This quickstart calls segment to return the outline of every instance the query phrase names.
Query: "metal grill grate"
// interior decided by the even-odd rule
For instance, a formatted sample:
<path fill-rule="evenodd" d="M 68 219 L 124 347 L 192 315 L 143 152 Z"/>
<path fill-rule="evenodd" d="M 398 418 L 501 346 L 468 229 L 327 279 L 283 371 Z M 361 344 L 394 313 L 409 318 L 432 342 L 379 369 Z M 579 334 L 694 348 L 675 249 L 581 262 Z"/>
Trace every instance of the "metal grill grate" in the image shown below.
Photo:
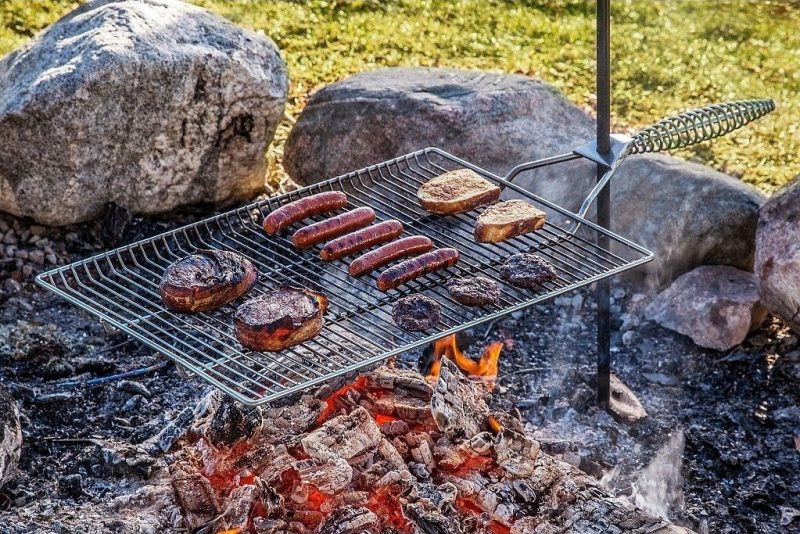
<path fill-rule="evenodd" d="M 649 261 L 652 253 L 492 174 L 470 165 L 473 169 L 549 212 L 548 222 L 541 231 L 495 245 L 474 243 L 472 230 L 478 211 L 447 217 L 430 216 L 419 207 L 415 197 L 418 186 L 437 174 L 465 166 L 464 162 L 437 149 L 426 149 L 276 198 L 264 200 L 37 276 L 37 282 L 153 348 L 245 404 L 261 404 L 434 341 L 441 336 L 468 328 Z M 158 295 L 159 280 L 167 265 L 199 248 L 218 248 L 238 251 L 252 260 L 262 274 L 254 292 L 261 293 L 287 283 L 327 293 L 331 304 L 324 328 L 317 338 L 279 353 L 259 353 L 243 349 L 234 336 L 231 319 L 240 300 L 213 312 L 185 315 L 166 311 Z M 349 195 L 349 208 L 371 205 L 380 220 L 396 218 L 405 224 L 405 235 L 422 234 L 432 238 L 437 247 L 451 246 L 461 250 L 462 258 L 457 266 L 427 276 L 386 294 L 375 289 L 375 274 L 356 279 L 347 274 L 347 259 L 327 264 L 318 258 L 318 247 L 302 251 L 291 246 L 291 231 L 275 237 L 266 236 L 259 226 L 265 214 L 285 203 L 325 190 L 343 190 Z M 442 283 L 450 277 L 477 273 L 499 281 L 498 268 L 511 253 L 531 250 L 549 260 L 558 271 L 558 279 L 539 290 L 521 290 L 502 283 L 502 299 L 497 305 L 469 309 L 452 303 Z M 391 319 L 392 304 L 399 296 L 417 292 L 428 294 L 442 304 L 442 320 L 437 331 L 411 335 L 399 329 Z M 608 235 L 614 246 L 605 251 L 595 244 L 600 233 Z"/>

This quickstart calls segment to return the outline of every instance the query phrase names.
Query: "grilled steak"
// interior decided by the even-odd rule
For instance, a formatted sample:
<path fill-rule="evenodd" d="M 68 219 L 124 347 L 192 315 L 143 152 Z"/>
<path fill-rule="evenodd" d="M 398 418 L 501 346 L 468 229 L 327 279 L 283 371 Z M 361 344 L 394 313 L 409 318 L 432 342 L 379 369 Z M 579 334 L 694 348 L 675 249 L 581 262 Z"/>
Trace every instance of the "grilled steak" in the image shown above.
<path fill-rule="evenodd" d="M 387 268 L 377 277 L 376 284 L 381 291 L 387 291 L 398 287 L 410 281 L 430 273 L 453 266 L 459 261 L 460 255 L 458 250 L 451 248 L 443 248 L 434 250 L 413 258 L 408 259 L 402 262 Z"/>
<path fill-rule="evenodd" d="M 299 248 L 308 248 L 316 244 L 321 243 L 369 225 L 375 220 L 375 211 L 368 207 L 361 207 L 304 227 L 296 231 L 293 236 L 293 244 Z"/>
<path fill-rule="evenodd" d="M 395 304 L 392 311 L 392 316 L 395 323 L 404 330 L 414 332 L 427 330 L 436 326 L 441 318 L 441 309 L 439 304 L 429 297 L 419 294 L 415 294 L 400 298 Z"/>
<path fill-rule="evenodd" d="M 420 187 L 417 194 L 418 199 L 423 208 L 431 213 L 443 215 L 462 213 L 493 202 L 498 200 L 501 192 L 500 188 L 488 180 L 469 169 L 460 169 L 445 173 L 430 180 Z"/>
<path fill-rule="evenodd" d="M 189 313 L 213 310 L 226 304 L 248 292 L 257 281 L 258 274 L 250 260 L 235 252 L 216 250 L 200 250 L 195 253 L 179 260 L 168 266 L 159 284 L 159 292 L 162 300 L 168 308 L 176 311 Z"/>
<path fill-rule="evenodd" d="M 474 234 L 476 241 L 494 243 L 499 242 L 540 229 L 545 223 L 546 214 L 525 201 L 521 200 L 510 200 L 503 202 L 499 202 L 489 207 L 477 217 Z"/>
<path fill-rule="evenodd" d="M 451 280 L 446 283 L 446 287 L 452 299 L 461 304 L 468 306 L 482 306 L 495 303 L 499 300 L 499 289 L 497 283 L 490 279 L 483 277 L 477 276 L 475 277 L 464 277 Z"/>
<path fill-rule="evenodd" d="M 276 352 L 309 340 L 319 333 L 324 323 L 323 314 L 327 311 L 328 301 L 324 295 L 303 289 L 286 286 L 252 299 L 239 306 L 234 317 L 235 334 L 242 345 L 253 350 Z"/>
<path fill-rule="evenodd" d="M 433 247 L 433 243 L 431 239 L 424 236 L 417 235 L 400 239 L 386 244 L 374 250 L 365 253 L 353 260 L 349 266 L 349 272 L 352 276 L 357 277 L 370 272 L 393 261 L 404 257 L 413 256 L 430 251 Z"/>
<path fill-rule="evenodd" d="M 264 230 L 268 235 L 273 235 L 293 224 L 314 215 L 330 212 L 345 207 L 347 203 L 347 196 L 341 191 L 329 191 L 301 198 L 282 206 L 268 214 L 262 224 Z"/>
<path fill-rule="evenodd" d="M 557 276 L 555 268 L 547 261 L 531 253 L 518 253 L 509 257 L 499 270 L 502 278 L 514 286 L 524 288 L 536 288 L 547 282 L 555 280 Z"/>

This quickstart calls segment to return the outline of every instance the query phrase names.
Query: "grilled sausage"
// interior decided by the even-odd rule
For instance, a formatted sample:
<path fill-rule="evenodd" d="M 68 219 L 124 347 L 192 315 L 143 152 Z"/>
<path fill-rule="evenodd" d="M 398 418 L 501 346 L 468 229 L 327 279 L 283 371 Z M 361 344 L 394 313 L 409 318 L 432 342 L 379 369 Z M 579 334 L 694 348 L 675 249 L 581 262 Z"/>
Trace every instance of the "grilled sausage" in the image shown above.
<path fill-rule="evenodd" d="M 403 230 L 403 224 L 396 220 L 389 220 L 368 227 L 338 238 L 331 241 L 324 246 L 320 252 L 320 257 L 325 261 L 333 261 L 354 254 L 372 246 L 380 244 L 395 238 L 402 234 Z"/>
<path fill-rule="evenodd" d="M 370 272 L 395 260 L 405 257 L 418 255 L 430 251 L 433 247 L 433 242 L 427 237 L 418 235 L 408 237 L 392 242 L 386 244 L 377 249 L 365 253 L 352 261 L 349 266 L 349 271 L 350 275 L 357 277 Z"/>
<path fill-rule="evenodd" d="M 441 269 L 453 266 L 458 262 L 460 254 L 458 250 L 444 247 L 404 261 L 388 268 L 381 273 L 377 279 L 377 287 L 382 291 L 388 291 L 419 277 Z"/>
<path fill-rule="evenodd" d="M 295 246 L 302 249 L 307 248 L 319 243 L 324 242 L 364 227 L 372 223 L 375 219 L 375 213 L 370 207 L 361 207 L 304 227 L 295 232 L 292 239 Z"/>
<path fill-rule="evenodd" d="M 311 216 L 336 210 L 345 207 L 347 203 L 347 197 L 343 192 L 333 191 L 316 194 L 302 198 L 280 207 L 267 215 L 262 224 L 264 230 L 267 234 L 272 235 L 295 223 Z"/>

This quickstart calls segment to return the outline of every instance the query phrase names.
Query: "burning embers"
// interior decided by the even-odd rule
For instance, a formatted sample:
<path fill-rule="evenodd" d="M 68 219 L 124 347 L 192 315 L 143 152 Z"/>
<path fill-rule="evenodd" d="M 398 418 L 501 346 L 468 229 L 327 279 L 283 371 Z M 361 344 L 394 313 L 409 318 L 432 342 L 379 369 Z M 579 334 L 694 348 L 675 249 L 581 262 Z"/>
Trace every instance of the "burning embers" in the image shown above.
<path fill-rule="evenodd" d="M 573 521 L 584 512 L 602 520 L 603 512 L 618 513 L 614 521 L 637 516 L 636 528 L 659 522 L 614 502 L 585 475 L 539 451 L 539 444 L 525 434 L 519 421 L 505 413 L 491 413 L 484 399 L 496 372 L 500 346 L 492 345 L 478 362 L 463 355 L 450 338 L 439 342 L 440 355 L 438 374 L 426 376 L 384 365 L 321 400 L 307 395 L 289 407 L 245 410 L 224 399 L 201 425 L 200 433 L 183 447 L 171 469 L 175 493 L 189 529 L 228 534 L 258 533 L 334 534 L 359 533 L 510 533 L 545 532 L 551 522 Z M 459 369 L 477 373 L 480 379 L 466 378 Z"/>

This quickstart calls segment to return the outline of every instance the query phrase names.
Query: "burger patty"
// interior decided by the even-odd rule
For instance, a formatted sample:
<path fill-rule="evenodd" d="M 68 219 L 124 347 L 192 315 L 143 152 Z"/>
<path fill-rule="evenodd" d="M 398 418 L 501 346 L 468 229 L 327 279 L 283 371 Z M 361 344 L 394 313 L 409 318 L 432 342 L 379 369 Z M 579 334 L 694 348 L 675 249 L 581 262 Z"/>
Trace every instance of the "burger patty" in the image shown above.
<path fill-rule="evenodd" d="M 446 283 L 446 287 L 452 299 L 463 305 L 470 306 L 482 306 L 495 303 L 499 300 L 499 289 L 496 282 L 484 277 L 477 276 L 473 277 L 464 277 L 451 280 Z"/>
<path fill-rule="evenodd" d="M 518 253 L 509 257 L 499 270 L 502 278 L 514 286 L 524 288 L 534 288 L 539 287 L 545 283 L 555 280 L 557 276 L 555 268 L 547 261 L 531 253 Z"/>
<path fill-rule="evenodd" d="M 395 323 L 404 330 L 413 332 L 424 331 L 435 327 L 441 319 L 441 307 L 437 302 L 426 296 L 420 294 L 416 294 L 400 298 L 395 304 L 392 311 L 392 316 Z"/>

